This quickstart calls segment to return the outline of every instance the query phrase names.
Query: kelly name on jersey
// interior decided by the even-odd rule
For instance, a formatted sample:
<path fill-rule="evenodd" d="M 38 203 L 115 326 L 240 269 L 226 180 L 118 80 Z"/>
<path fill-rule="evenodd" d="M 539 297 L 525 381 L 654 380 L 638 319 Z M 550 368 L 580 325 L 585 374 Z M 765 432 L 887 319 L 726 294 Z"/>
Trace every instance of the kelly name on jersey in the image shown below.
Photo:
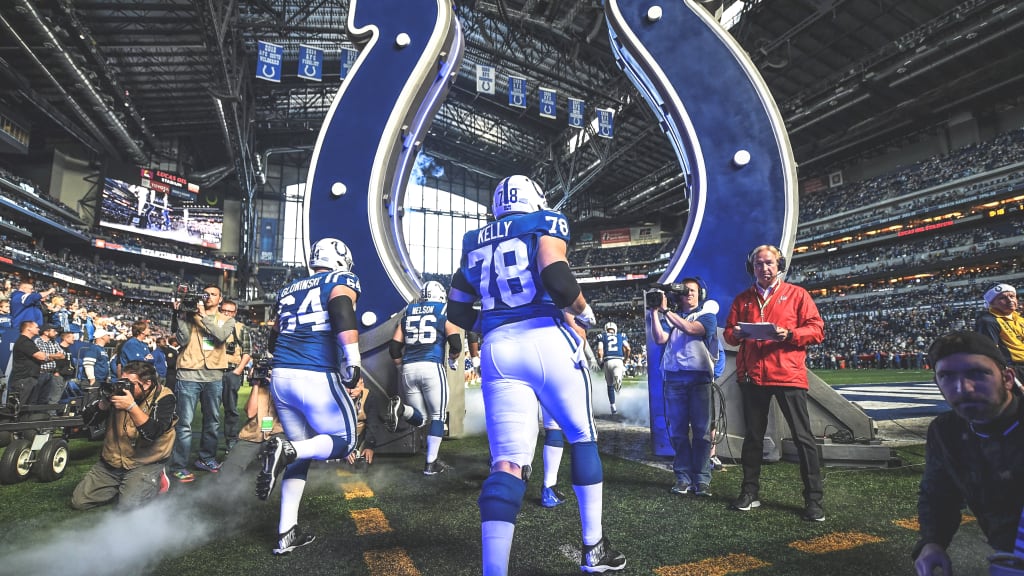
<path fill-rule="evenodd" d="M 560 317 L 560 313 L 542 284 L 537 259 L 539 240 L 541 236 L 552 236 L 568 242 L 570 237 L 568 219 L 558 211 L 541 210 L 536 212 L 506 217 L 464 236 L 462 269 L 467 281 L 474 287 L 481 299 L 483 334 L 500 325 L 525 319 L 545 316 Z"/>

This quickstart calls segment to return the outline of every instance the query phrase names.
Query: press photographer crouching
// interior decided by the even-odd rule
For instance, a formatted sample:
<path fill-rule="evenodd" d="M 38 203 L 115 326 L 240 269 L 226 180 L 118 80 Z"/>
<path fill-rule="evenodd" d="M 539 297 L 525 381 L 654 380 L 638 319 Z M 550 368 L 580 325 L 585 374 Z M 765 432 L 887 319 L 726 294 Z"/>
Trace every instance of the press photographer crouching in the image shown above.
<path fill-rule="evenodd" d="M 170 456 L 175 438 L 176 402 L 174 395 L 168 388 L 160 385 L 154 366 L 148 362 L 132 361 L 122 369 L 122 379 L 101 388 L 101 398 L 87 407 L 84 412 L 85 425 L 95 425 L 106 419 L 106 431 L 100 459 L 75 488 L 71 503 L 73 508 L 83 510 L 115 502 L 124 507 L 136 507 L 150 500 L 166 489 L 168 482 L 164 467 Z"/>

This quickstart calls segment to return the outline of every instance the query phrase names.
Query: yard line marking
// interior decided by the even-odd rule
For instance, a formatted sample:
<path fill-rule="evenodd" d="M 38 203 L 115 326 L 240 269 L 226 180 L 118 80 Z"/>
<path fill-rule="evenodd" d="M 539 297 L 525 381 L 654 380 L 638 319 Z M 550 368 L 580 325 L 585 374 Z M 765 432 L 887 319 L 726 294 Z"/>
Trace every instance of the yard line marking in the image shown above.
<path fill-rule="evenodd" d="M 344 482 L 339 485 L 344 493 L 346 500 L 365 498 L 370 498 L 374 497 L 374 493 L 365 481 L 358 481 L 354 482 Z"/>
<path fill-rule="evenodd" d="M 420 576 L 420 572 L 416 568 L 408 554 L 401 548 L 384 550 L 372 550 L 364 552 L 364 561 L 369 569 L 371 576 Z"/>
<path fill-rule="evenodd" d="M 723 557 L 709 558 L 696 562 L 671 566 L 664 566 L 654 569 L 654 573 L 658 576 L 723 576 L 731 573 L 742 572 L 770 566 L 771 564 L 755 557 L 744 554 L 730 554 Z"/>
<path fill-rule="evenodd" d="M 880 542 L 884 539 L 877 536 L 855 532 L 838 532 L 807 540 L 791 542 L 789 546 L 794 549 L 810 554 L 820 554 L 853 549 L 868 544 Z"/>
<path fill-rule="evenodd" d="M 911 517 L 909 518 L 893 520 L 893 524 L 902 528 L 913 531 L 919 531 L 920 527 L 917 517 Z M 961 524 L 975 521 L 975 517 L 968 514 L 963 514 Z"/>
<path fill-rule="evenodd" d="M 381 510 L 377 508 L 371 508 L 367 509 L 350 511 L 350 515 L 355 524 L 357 535 L 362 536 L 387 533 L 392 531 L 389 523 Z"/>

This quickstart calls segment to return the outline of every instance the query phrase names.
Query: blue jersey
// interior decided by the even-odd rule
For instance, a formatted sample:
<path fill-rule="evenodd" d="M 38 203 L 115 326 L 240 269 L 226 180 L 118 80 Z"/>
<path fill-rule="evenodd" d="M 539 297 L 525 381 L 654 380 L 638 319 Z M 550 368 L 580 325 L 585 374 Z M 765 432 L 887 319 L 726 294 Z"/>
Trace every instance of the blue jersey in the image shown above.
<path fill-rule="evenodd" d="M 403 358 L 403 363 L 424 362 L 441 363 L 444 359 L 445 331 L 447 320 L 445 303 L 439 302 L 424 301 L 411 303 L 406 308 L 401 327 L 404 345 Z"/>
<path fill-rule="evenodd" d="M 277 306 L 278 319 L 277 323 L 278 337 L 274 353 L 273 366 L 311 370 L 338 370 L 340 356 L 339 345 L 331 326 L 328 307 L 331 292 L 337 286 L 345 286 L 353 290 L 357 296 L 360 292 L 360 283 L 356 276 L 348 272 L 337 272 L 323 271 L 293 282 L 280 291 Z"/>
<path fill-rule="evenodd" d="M 96 384 L 104 383 L 108 380 L 110 373 L 110 359 L 106 349 L 94 343 L 86 343 L 76 352 L 79 359 L 77 372 L 79 380 L 87 381 L 85 366 L 92 366 L 94 373 Z"/>
<path fill-rule="evenodd" d="M 603 359 L 624 359 L 624 349 L 629 346 L 628 339 L 624 334 L 618 333 L 613 334 L 605 332 L 598 337 L 603 356 Z"/>
<path fill-rule="evenodd" d="M 461 270 L 465 278 L 474 289 L 481 302 L 481 331 L 484 335 L 498 326 L 531 318 L 544 317 L 561 318 L 562 314 L 543 285 L 537 260 L 539 240 L 542 236 L 553 236 L 569 243 L 569 226 L 567 218 L 559 212 L 544 210 L 526 214 L 508 216 L 464 236 Z"/>
<path fill-rule="evenodd" d="M 11 293 L 10 298 L 11 322 L 13 327 L 18 327 L 22 322 L 31 320 L 41 326 L 44 322 L 41 306 L 42 296 L 37 292 L 23 292 L 19 289 Z"/>

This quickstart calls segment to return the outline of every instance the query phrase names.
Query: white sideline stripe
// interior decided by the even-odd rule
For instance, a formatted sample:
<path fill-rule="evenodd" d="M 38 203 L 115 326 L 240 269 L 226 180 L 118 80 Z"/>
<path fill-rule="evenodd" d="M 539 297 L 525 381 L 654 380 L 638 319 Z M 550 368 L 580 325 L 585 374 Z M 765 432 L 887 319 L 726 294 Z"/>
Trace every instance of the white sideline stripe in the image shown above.
<path fill-rule="evenodd" d="M 855 403 L 863 410 L 889 410 L 915 408 L 934 408 L 934 404 L 920 403 L 898 402 L 872 401 L 856 401 Z"/>

